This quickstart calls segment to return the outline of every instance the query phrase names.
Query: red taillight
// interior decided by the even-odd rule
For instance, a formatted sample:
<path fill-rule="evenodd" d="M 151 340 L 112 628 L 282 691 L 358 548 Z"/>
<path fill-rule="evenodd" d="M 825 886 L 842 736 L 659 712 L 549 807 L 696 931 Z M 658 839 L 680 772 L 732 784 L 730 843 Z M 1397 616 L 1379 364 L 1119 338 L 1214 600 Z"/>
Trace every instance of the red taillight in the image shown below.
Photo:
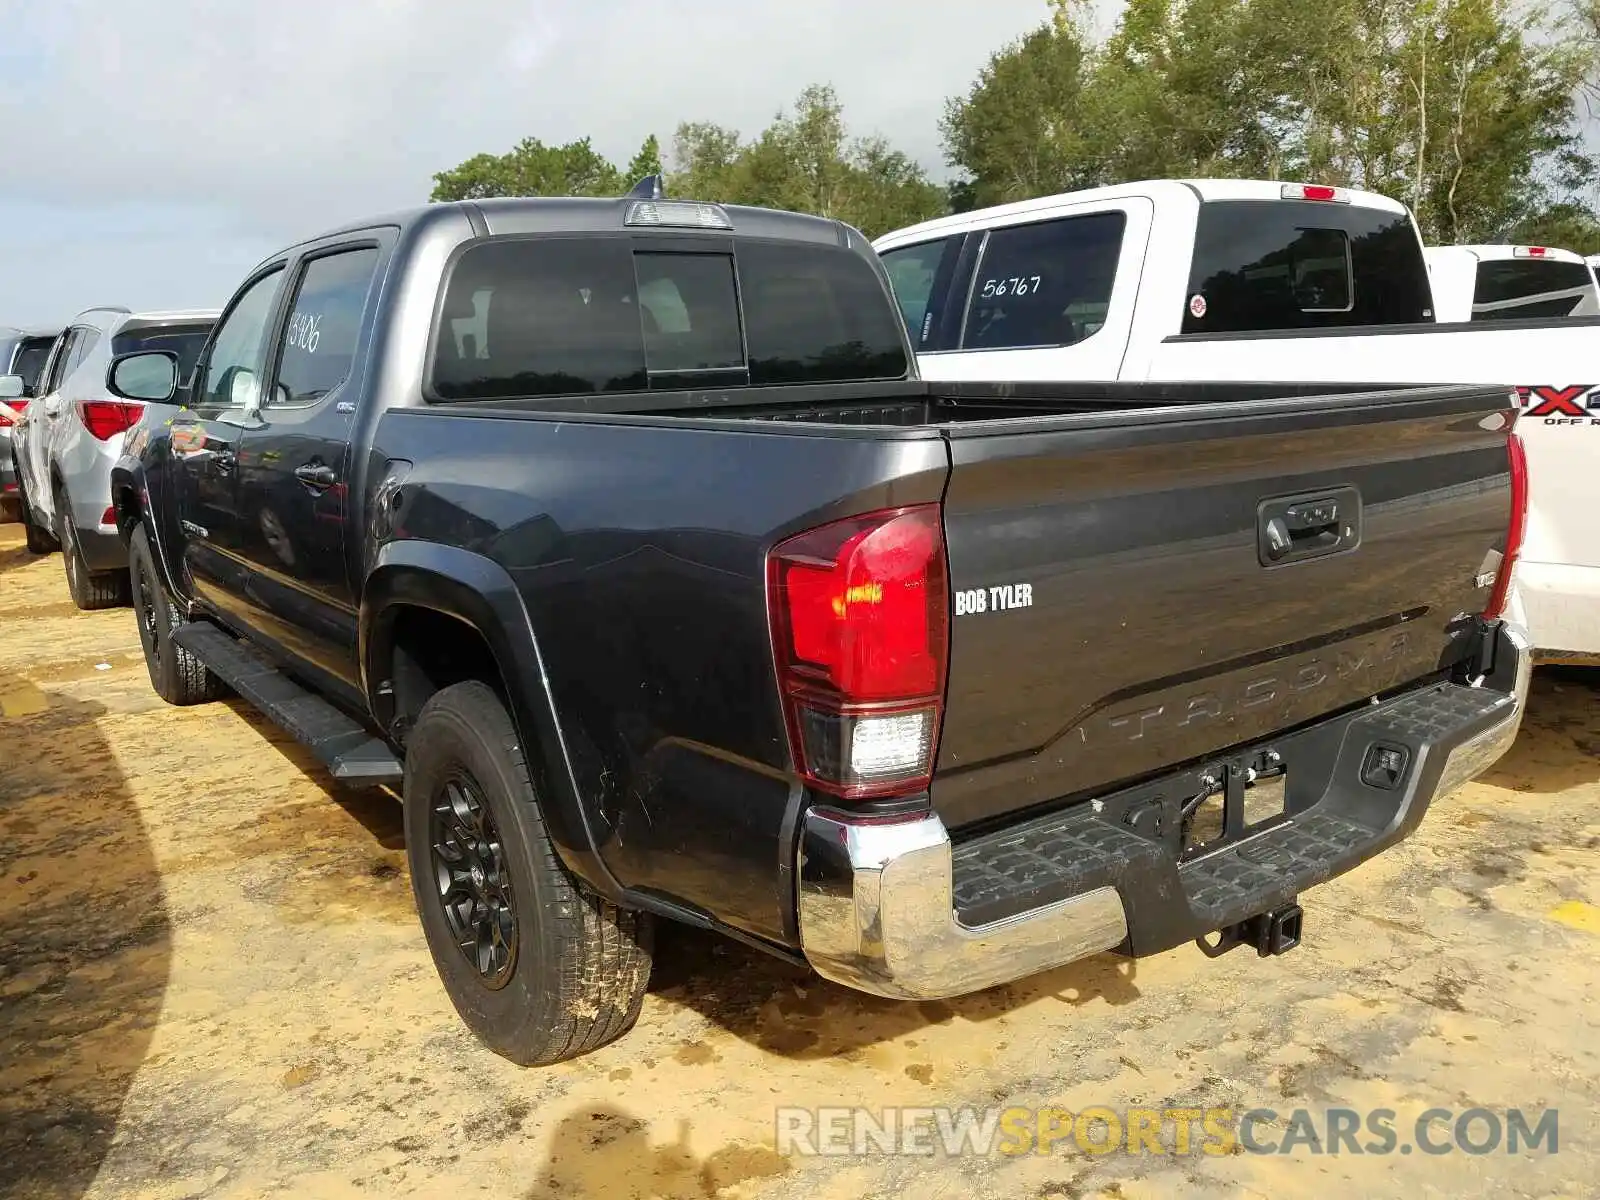
<path fill-rule="evenodd" d="M 90 434 L 98 440 L 105 441 L 128 430 L 140 419 L 144 408 L 143 404 L 124 401 L 96 401 L 83 401 L 77 406 L 80 420 Z"/>
<path fill-rule="evenodd" d="M 1549 251 L 1547 247 L 1517 247 L 1513 249 L 1513 257 L 1519 257 L 1542 258 L 1548 257 Z"/>
<path fill-rule="evenodd" d="M 1511 488 L 1511 511 L 1504 550 L 1489 604 L 1484 614 L 1487 619 L 1498 619 L 1504 615 L 1509 599 L 1515 565 L 1525 537 L 1528 514 L 1528 475 L 1525 448 L 1514 426 L 1508 436 L 1507 447 Z"/>
<path fill-rule="evenodd" d="M 939 506 L 923 505 L 849 518 L 803 533 L 776 546 L 769 555 L 769 611 L 778 672 L 797 769 L 814 786 L 847 799 L 909 794 L 926 787 L 931 778 L 943 699 L 948 641 L 948 584 Z"/>
<path fill-rule="evenodd" d="M 27 399 L 18 398 L 4 401 L 0 401 L 0 405 L 8 407 L 19 416 L 25 411 L 29 403 Z M 0 428 L 11 428 L 15 423 L 11 416 L 0 410 Z"/>
<path fill-rule="evenodd" d="M 108 507 L 101 516 L 100 524 L 108 526 L 117 524 L 117 517 L 115 507 Z"/>

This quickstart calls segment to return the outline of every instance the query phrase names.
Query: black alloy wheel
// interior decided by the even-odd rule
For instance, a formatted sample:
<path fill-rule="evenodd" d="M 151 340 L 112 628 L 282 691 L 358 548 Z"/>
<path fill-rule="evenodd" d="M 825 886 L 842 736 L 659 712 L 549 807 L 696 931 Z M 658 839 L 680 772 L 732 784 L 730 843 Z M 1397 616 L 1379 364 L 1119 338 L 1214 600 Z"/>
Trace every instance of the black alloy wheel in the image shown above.
<path fill-rule="evenodd" d="M 465 771 L 452 772 L 433 798 L 429 823 L 432 865 L 443 912 L 456 943 L 485 986 L 496 991 L 508 981 L 516 964 L 517 920 L 512 889 L 500 835 L 490 809 L 475 782 Z"/>

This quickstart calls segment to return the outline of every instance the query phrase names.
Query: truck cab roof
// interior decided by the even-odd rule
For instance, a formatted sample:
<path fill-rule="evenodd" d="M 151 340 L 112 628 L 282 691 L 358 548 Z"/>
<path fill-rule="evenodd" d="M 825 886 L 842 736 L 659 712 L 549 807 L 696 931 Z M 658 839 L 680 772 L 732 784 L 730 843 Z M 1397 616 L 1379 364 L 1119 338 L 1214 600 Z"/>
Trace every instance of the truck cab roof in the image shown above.
<path fill-rule="evenodd" d="M 755 207 L 717 204 L 674 197 L 653 200 L 634 197 L 604 198 L 574 197 L 513 197 L 455 201 L 418 206 L 329 229 L 287 248 L 287 253 L 323 240 L 382 227 L 396 228 L 404 236 L 441 223 L 466 219 L 481 236 L 622 232 L 649 233 L 655 230 L 671 234 L 698 233 L 714 236 L 835 244 L 871 253 L 870 242 L 856 230 L 835 219 Z M 690 206 L 707 211 L 701 221 L 690 220 Z M 658 220 L 645 220 L 646 205 L 655 210 Z M 281 253 L 264 260 L 263 264 L 279 257 Z"/>
<path fill-rule="evenodd" d="M 1227 179 L 1186 179 L 1178 180 L 1147 180 L 1048 196 L 982 209 L 984 224 L 1023 219 L 1065 205 L 1092 205 L 1139 197 L 1169 204 L 1175 200 L 1203 203 L 1218 201 L 1266 202 L 1284 200 L 1301 201 L 1320 198 L 1314 185 L 1310 196 L 1303 191 L 1308 185 L 1268 181 Z M 880 250 L 964 228 L 973 222 L 973 213 L 962 213 L 938 218 L 897 230 L 876 240 L 873 245 Z M 1401 214 L 1407 209 L 1392 198 L 1356 189 L 1322 189 L 1332 193 L 1328 201 Z"/>
<path fill-rule="evenodd" d="M 1575 252 L 1561 248 L 1507 244 L 1479 244 L 1426 247 L 1425 252 L 1430 261 L 1448 256 L 1458 256 L 1469 257 L 1475 261 L 1500 261 L 1526 258 L 1582 264 L 1585 260 Z"/>

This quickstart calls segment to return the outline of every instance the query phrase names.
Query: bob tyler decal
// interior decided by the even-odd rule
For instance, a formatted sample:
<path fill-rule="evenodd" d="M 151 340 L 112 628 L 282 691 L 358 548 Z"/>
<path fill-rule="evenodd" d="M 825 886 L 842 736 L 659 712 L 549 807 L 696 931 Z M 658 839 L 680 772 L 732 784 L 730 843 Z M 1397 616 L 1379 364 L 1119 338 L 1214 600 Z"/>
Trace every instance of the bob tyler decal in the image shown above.
<path fill-rule="evenodd" d="M 955 616 L 973 615 L 1031 607 L 1033 603 L 1033 590 L 1031 584 L 1022 583 L 967 590 L 958 590 L 955 594 Z"/>

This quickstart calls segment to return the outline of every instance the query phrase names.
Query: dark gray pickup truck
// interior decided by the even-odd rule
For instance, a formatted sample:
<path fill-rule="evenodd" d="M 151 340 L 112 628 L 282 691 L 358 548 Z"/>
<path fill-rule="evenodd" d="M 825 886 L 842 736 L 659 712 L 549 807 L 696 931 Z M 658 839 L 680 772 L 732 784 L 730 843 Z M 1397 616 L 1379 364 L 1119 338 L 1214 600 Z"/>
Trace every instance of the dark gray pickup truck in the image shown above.
<path fill-rule="evenodd" d="M 307 744 L 339 781 L 402 787 L 412 882 L 424 930 L 445 986 L 467 1024 L 496 1051 L 523 1063 L 557 1062 L 620 1036 L 640 1012 L 656 917 L 717 930 L 867 992 L 912 999 L 965 994 L 1106 950 L 1144 956 L 1186 943 L 1280 953 L 1301 939 L 1300 895 L 1409 834 L 1434 800 L 1498 759 L 1518 730 L 1530 671 L 1526 637 L 1501 619 L 1525 489 L 1508 390 L 1459 386 L 1330 394 L 1300 385 L 932 385 L 919 381 L 884 271 L 860 234 L 829 219 L 636 196 L 615 200 L 515 200 L 438 205 L 329 232 L 263 262 L 228 305 L 186 393 L 175 397 L 170 357 L 146 353 L 114 361 L 108 383 L 125 398 L 185 404 L 170 426 L 141 431 L 116 469 L 114 487 L 151 682 L 172 703 L 202 702 L 229 686 Z"/>

